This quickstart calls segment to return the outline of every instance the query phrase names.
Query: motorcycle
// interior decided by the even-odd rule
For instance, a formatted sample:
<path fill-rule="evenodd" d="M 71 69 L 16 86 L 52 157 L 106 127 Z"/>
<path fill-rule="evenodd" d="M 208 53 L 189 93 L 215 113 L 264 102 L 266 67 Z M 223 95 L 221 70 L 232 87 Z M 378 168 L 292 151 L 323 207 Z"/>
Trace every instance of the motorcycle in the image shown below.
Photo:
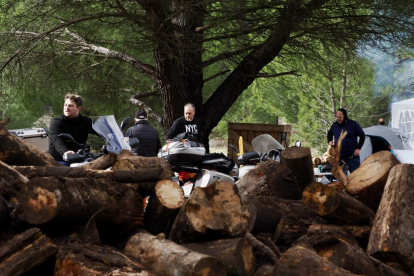
<path fill-rule="evenodd" d="M 116 154 L 119 154 L 121 150 L 131 150 L 131 147 L 137 146 L 139 142 L 137 138 L 129 138 L 128 144 L 125 140 L 122 131 L 128 124 L 130 117 L 126 117 L 119 126 L 117 124 L 113 115 L 108 115 L 104 116 L 99 116 L 93 123 L 92 128 L 107 142 L 97 154 L 92 154 L 90 151 L 90 146 L 76 142 L 74 138 L 70 134 L 64 133 L 57 135 L 67 142 L 75 143 L 80 149 L 76 153 L 65 156 L 63 156 L 64 161 L 72 167 L 75 167 L 94 160 L 98 158 L 104 154 L 108 154 L 108 152 L 112 152 Z"/>
<path fill-rule="evenodd" d="M 271 135 L 267 134 L 263 134 L 256 137 L 252 140 L 252 146 L 254 151 L 249 152 L 239 155 L 237 162 L 239 166 L 239 178 L 243 177 L 246 173 L 254 168 L 257 164 L 266 160 L 274 160 L 280 163 L 280 157 L 281 153 L 285 148 L 275 139 Z M 239 154 L 238 150 L 232 145 L 230 145 L 234 151 Z"/>
<path fill-rule="evenodd" d="M 234 184 L 235 182 L 234 178 L 230 175 L 219 171 L 228 169 L 228 164 L 224 157 L 226 156 L 217 154 L 211 158 L 206 158 L 206 156 L 211 157 L 210 155 L 206 155 L 206 151 L 203 145 L 197 142 L 195 142 L 192 135 L 188 133 L 183 133 L 170 140 L 160 149 L 158 156 L 160 157 L 164 157 L 171 166 L 175 176 L 171 179 L 176 182 L 183 190 L 185 197 L 188 198 L 195 187 L 204 187 L 216 181 L 228 182 Z M 228 173 L 234 171 L 231 167 Z"/>

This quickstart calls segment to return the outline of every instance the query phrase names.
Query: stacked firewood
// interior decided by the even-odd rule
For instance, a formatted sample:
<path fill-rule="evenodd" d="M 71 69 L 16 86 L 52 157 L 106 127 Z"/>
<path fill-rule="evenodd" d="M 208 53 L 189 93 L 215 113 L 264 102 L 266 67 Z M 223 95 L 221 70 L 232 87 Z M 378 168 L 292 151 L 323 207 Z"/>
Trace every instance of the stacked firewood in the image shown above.
<path fill-rule="evenodd" d="M 414 192 L 409 185 L 413 183 L 414 165 L 401 164 L 387 151 L 377 153 L 366 159 L 360 167 L 348 177 L 346 185 L 324 185 L 315 181 L 310 148 L 292 147 L 282 152 L 281 163 L 273 161 L 262 162 L 234 185 L 218 181 L 204 188 L 196 188 L 187 200 L 178 185 L 171 180 L 172 171 L 165 159 L 138 157 L 124 151 L 118 156 L 109 154 L 81 167 L 70 168 L 59 165 L 51 157 L 9 133 L 0 122 L 0 275 L 247 275 L 405 275 L 414 273 L 414 242 L 411 236 L 414 228 L 413 212 Z"/>

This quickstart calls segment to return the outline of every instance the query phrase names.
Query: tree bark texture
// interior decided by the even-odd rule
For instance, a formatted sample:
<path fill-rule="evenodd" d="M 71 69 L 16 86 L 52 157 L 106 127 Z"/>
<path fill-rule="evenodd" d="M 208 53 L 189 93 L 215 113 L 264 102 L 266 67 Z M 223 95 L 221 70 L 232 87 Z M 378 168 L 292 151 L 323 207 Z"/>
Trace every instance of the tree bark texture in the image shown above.
<path fill-rule="evenodd" d="M 317 255 L 318 255 L 325 260 L 341 268 L 358 275 L 380 275 L 380 272 L 377 266 L 373 263 L 371 259 L 363 250 L 359 245 L 357 241 L 348 235 L 340 232 L 334 233 L 327 233 L 319 232 L 319 233 L 307 235 L 297 240 L 294 244 L 296 246 L 300 246 L 315 251 Z"/>
<path fill-rule="evenodd" d="M 0 225 L 4 225 L 6 220 L 8 217 L 9 213 L 7 204 L 5 199 L 0 195 Z M 0 184 L 1 186 L 1 181 Z"/>
<path fill-rule="evenodd" d="M 249 194 L 245 194 L 245 198 L 243 198 L 243 203 L 251 215 L 249 221 L 248 231 L 255 235 L 262 233 L 270 233 L 274 235 L 281 219 L 286 216 L 296 220 L 301 221 L 306 224 L 325 223 L 325 221 L 317 215 L 310 211 L 301 200 L 295 200 L 283 199 L 273 196 L 259 195 L 261 196 L 250 196 Z M 274 237 L 274 241 L 278 238 Z"/>
<path fill-rule="evenodd" d="M 169 234 L 169 239 L 180 244 L 184 243 L 201 242 L 225 238 L 235 238 L 243 236 L 247 228 L 249 219 L 249 215 L 243 206 L 236 185 L 229 183 L 217 181 L 203 188 L 198 187 L 194 189 L 192 193 L 180 210 Z"/>
<path fill-rule="evenodd" d="M 144 214 L 144 221 L 147 231 L 154 235 L 161 233 L 168 235 L 169 229 L 171 229 L 173 223 L 180 209 L 183 205 L 185 201 L 184 193 L 180 186 L 172 180 L 160 180 L 154 188 L 154 193 L 150 197 L 149 201 Z"/>
<path fill-rule="evenodd" d="M 26 177 L 14 169 L 12 167 L 1 161 L 0 162 L 0 195 L 2 195 L 7 198 L 13 197 L 23 184 L 29 181 Z"/>
<path fill-rule="evenodd" d="M 71 244 L 60 247 L 57 257 L 54 276 L 78 275 L 87 276 L 109 275 L 130 276 L 155 276 L 155 274 L 145 269 L 142 265 L 137 262 L 134 262 L 129 258 L 114 248 L 108 247 L 100 247 L 87 244 Z"/>
<path fill-rule="evenodd" d="M 158 157 L 150 157 L 132 156 L 128 156 L 123 158 L 119 158 L 115 163 L 112 168 L 113 171 L 126 170 L 130 170 L 143 169 L 147 170 L 153 168 L 160 170 L 159 175 L 157 180 L 170 179 L 173 175 L 170 164 L 164 158 Z"/>
<path fill-rule="evenodd" d="M 222 239 L 214 241 L 201 243 L 184 244 L 183 246 L 193 251 L 214 257 L 219 260 L 225 265 L 228 276 L 253 276 L 256 270 L 256 261 L 253 252 L 252 246 L 246 238 L 237 238 L 233 239 Z"/>
<path fill-rule="evenodd" d="M 253 246 L 257 261 L 258 260 L 260 260 L 260 263 L 269 263 L 273 265 L 277 263 L 279 257 L 273 250 L 250 233 L 246 233 L 245 237 L 246 237 L 251 244 Z"/>
<path fill-rule="evenodd" d="M 0 246 L 0 274 L 3 276 L 34 275 L 30 273 L 38 267 L 53 259 L 59 249 L 56 246 L 36 228 L 31 228 L 15 238 L 6 242 Z"/>
<path fill-rule="evenodd" d="M 368 241 L 371 230 L 371 226 L 346 225 L 338 226 L 334 225 L 322 224 L 314 224 L 310 226 L 309 227 L 308 232 L 309 234 L 322 232 L 320 233 L 329 233 L 344 232 L 357 239 L 361 239 L 366 240 Z"/>
<path fill-rule="evenodd" d="M 0 160 L 9 165 L 29 165 L 40 166 L 57 165 L 61 165 L 49 154 L 40 150 L 17 136 L 12 134 L 7 130 L 3 124 L 0 124 Z"/>
<path fill-rule="evenodd" d="M 113 231 L 118 234 L 126 232 L 138 225 L 142 217 L 143 205 L 142 199 L 132 188 L 113 182 L 105 180 L 97 180 L 89 178 L 68 178 L 46 177 L 32 179 L 22 187 L 18 195 L 18 217 L 22 220 L 32 224 L 38 225 L 48 223 L 73 224 L 77 225 L 85 223 L 92 218 L 95 220 L 100 234 Z"/>
<path fill-rule="evenodd" d="M 117 159 L 117 155 L 115 153 L 111 152 L 110 152 L 107 154 L 103 155 L 97 159 L 87 163 L 81 166 L 82 168 L 92 170 L 104 170 L 109 168 L 115 163 Z"/>
<path fill-rule="evenodd" d="M 50 166 L 13 166 L 12 168 L 19 172 L 28 178 L 58 176 L 63 177 L 82 178 L 106 179 L 122 183 L 132 183 L 153 182 L 151 190 L 152 190 L 158 180 L 161 180 L 162 170 L 161 168 L 143 168 L 128 170 L 118 170 L 114 171 L 98 170 L 93 170 L 85 169 L 82 167 Z"/>
<path fill-rule="evenodd" d="M 367 253 L 385 263 L 391 266 L 405 271 L 410 274 L 414 274 L 414 237 L 413 233 L 414 225 L 414 215 L 413 211 L 414 201 L 414 191 L 413 187 L 414 179 L 414 164 L 400 164 L 393 167 L 390 172 L 388 178 L 384 191 L 373 225 L 367 249 Z"/>
<path fill-rule="evenodd" d="M 274 276 L 288 276 L 292 275 L 311 276 L 323 276 L 330 275 L 335 276 L 352 275 L 356 275 L 333 264 L 325 260 L 319 256 L 313 251 L 300 246 L 295 246 L 290 248 L 282 254 L 280 261 L 276 264 L 273 273 Z"/>
<path fill-rule="evenodd" d="M 394 165 L 399 164 L 399 162 L 396 157 L 389 151 L 381 151 L 373 154 L 363 161 L 357 170 L 348 176 L 348 184 L 346 188 L 347 193 L 351 195 L 369 207 L 376 211 L 379 205 L 389 172 Z"/>
<path fill-rule="evenodd" d="M 343 191 L 321 184 L 323 183 L 315 182 L 306 187 L 303 193 L 303 202 L 311 211 L 321 216 L 328 221 L 334 224 L 363 225 L 371 225 L 375 215 L 371 209 L 349 195 Z"/>
<path fill-rule="evenodd" d="M 273 274 L 274 267 L 275 266 L 266 264 L 267 265 L 262 265 L 256 272 L 254 275 L 255 276 L 272 276 Z"/>
<path fill-rule="evenodd" d="M 294 179 L 301 193 L 305 188 L 309 184 L 314 182 L 315 180 L 314 172 L 313 168 L 312 157 L 310 148 L 300 147 L 289 147 L 281 152 L 281 163 L 291 170 Z"/>
<path fill-rule="evenodd" d="M 134 235 L 128 242 L 125 249 L 126 255 L 138 261 L 147 267 L 157 275 L 170 276 L 185 276 L 189 275 L 200 276 L 226 276 L 226 268 L 220 261 L 213 257 L 190 250 L 169 240 L 143 232 L 141 232 Z"/>
<path fill-rule="evenodd" d="M 262 195 L 275 196 L 286 199 L 301 199 L 301 194 L 299 188 L 295 181 L 290 169 L 284 165 L 278 162 L 271 160 L 260 162 L 255 168 L 251 170 L 235 183 L 236 184 L 243 199 L 248 194 L 251 196 Z"/>

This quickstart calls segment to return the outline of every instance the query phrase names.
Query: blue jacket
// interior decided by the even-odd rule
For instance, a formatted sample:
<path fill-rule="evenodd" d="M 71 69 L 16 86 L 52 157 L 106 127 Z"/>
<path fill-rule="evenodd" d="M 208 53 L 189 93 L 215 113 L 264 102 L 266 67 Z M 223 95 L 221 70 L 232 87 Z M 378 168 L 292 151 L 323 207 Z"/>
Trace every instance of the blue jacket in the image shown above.
<path fill-rule="evenodd" d="M 354 154 L 355 149 L 361 149 L 364 143 L 365 138 L 365 134 L 360 125 L 356 122 L 352 120 L 348 119 L 348 120 L 340 125 L 338 122 L 333 123 L 328 133 L 327 137 L 328 143 L 333 140 L 333 136 L 335 139 L 335 147 L 338 141 L 342 131 L 347 131 L 347 135 L 343 140 L 340 155 L 342 157 L 348 157 Z M 359 143 L 357 137 L 359 137 Z"/>

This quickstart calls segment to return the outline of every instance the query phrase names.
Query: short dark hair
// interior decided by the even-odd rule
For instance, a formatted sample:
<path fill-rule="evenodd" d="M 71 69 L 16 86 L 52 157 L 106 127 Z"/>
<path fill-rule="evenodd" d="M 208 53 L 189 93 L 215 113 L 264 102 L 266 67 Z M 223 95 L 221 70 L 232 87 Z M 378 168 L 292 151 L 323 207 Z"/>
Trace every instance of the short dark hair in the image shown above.
<path fill-rule="evenodd" d="M 144 110 L 138 110 L 135 114 L 135 118 L 138 119 L 147 119 L 147 112 Z"/>
<path fill-rule="evenodd" d="M 378 121 L 378 125 L 385 125 L 385 122 L 383 118 L 380 118 Z"/>
<path fill-rule="evenodd" d="M 65 96 L 64 100 L 68 99 L 72 101 L 76 104 L 77 107 L 82 106 L 82 100 L 81 96 L 71 93 L 67 93 Z"/>

